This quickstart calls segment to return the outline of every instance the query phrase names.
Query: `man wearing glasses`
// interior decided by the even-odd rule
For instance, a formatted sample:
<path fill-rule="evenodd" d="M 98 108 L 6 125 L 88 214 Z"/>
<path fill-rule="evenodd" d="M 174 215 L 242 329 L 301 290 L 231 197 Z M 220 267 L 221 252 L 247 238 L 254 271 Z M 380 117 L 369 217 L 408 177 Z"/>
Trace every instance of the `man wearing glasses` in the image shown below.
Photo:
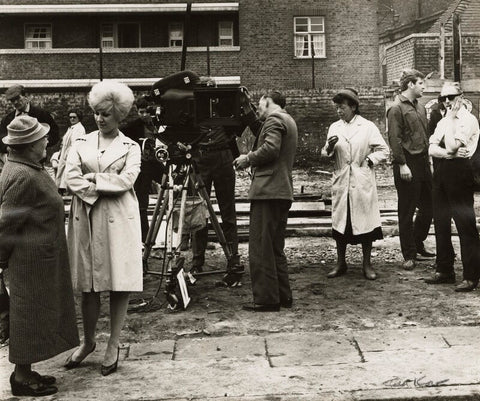
<path fill-rule="evenodd" d="M 62 139 L 62 143 L 58 158 L 58 169 L 56 175 L 56 183 L 60 193 L 62 194 L 67 192 L 67 186 L 65 180 L 65 170 L 66 160 L 70 149 L 74 142 L 80 137 L 86 134 L 85 128 L 81 122 L 84 114 L 79 110 L 73 109 L 68 111 L 68 116 L 70 125 Z"/>
<path fill-rule="evenodd" d="M 45 123 L 49 124 L 50 128 L 48 135 L 48 147 L 56 145 L 60 139 L 59 134 L 59 128 L 50 113 L 38 107 L 34 106 L 30 103 L 30 99 L 26 97 L 25 88 L 21 85 L 15 84 L 8 88 L 5 93 L 6 100 L 10 102 L 15 109 L 4 117 L 0 124 L 0 139 L 2 138 L 7 135 L 7 127 L 16 116 L 23 114 L 27 114 L 36 118 L 41 123 Z M 7 146 L 0 140 L 0 153 L 4 154 L 7 153 Z"/>
<path fill-rule="evenodd" d="M 442 120 L 438 123 L 434 133 L 430 139 L 429 154 L 437 159 L 433 180 L 433 210 L 437 251 L 436 272 L 433 277 L 425 279 L 426 284 L 434 284 L 455 283 L 454 261 L 455 255 L 451 239 L 451 219 L 454 219 L 460 240 L 461 256 L 463 267 L 463 280 L 454 290 L 460 292 L 471 291 L 477 287 L 480 275 L 480 245 L 474 209 L 473 184 L 473 174 L 470 159 L 476 149 L 479 136 L 479 125 L 477 120 L 464 106 L 462 91 L 458 83 L 445 83 L 441 91 L 439 99 L 445 107 L 446 113 Z"/>

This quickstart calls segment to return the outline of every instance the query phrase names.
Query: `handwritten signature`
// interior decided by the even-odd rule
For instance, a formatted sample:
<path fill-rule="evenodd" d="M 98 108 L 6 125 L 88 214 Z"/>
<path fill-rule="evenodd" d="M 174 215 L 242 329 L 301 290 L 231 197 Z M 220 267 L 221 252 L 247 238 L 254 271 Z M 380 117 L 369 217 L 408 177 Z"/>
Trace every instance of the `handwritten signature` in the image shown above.
<path fill-rule="evenodd" d="M 425 380 L 426 376 L 423 376 L 419 378 L 409 379 L 404 379 L 397 377 L 391 379 L 384 382 L 383 381 L 383 385 L 390 387 L 400 388 L 405 387 L 434 387 L 442 385 L 449 381 L 449 379 L 440 380 L 440 381 Z"/>

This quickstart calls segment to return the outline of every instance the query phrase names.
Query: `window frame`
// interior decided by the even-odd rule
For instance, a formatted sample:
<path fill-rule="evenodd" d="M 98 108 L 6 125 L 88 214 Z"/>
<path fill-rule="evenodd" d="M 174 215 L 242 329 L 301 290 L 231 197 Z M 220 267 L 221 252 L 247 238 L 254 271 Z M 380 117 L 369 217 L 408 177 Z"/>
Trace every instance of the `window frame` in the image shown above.
<path fill-rule="evenodd" d="M 184 35 L 184 26 L 183 22 L 179 21 L 170 21 L 168 24 L 168 47 L 173 48 L 183 47 Z M 172 33 L 179 30 L 175 30 L 171 28 L 175 26 L 180 26 L 181 28 L 181 39 L 176 38 L 172 38 Z M 181 43 L 177 45 L 172 45 L 172 41 L 181 41 Z"/>
<path fill-rule="evenodd" d="M 30 50 L 38 50 L 51 49 L 53 46 L 53 28 L 51 23 L 24 23 L 24 45 L 25 49 Z M 29 29 L 32 28 L 34 33 L 35 28 L 41 28 L 43 27 L 47 27 L 47 38 L 42 38 L 28 37 L 27 34 Z M 37 47 L 29 47 L 29 44 L 37 43 L 37 46 Z M 46 43 L 45 47 L 38 46 L 41 43 Z"/>
<path fill-rule="evenodd" d="M 118 37 L 119 29 L 119 25 L 136 25 L 138 32 L 138 42 L 137 46 L 133 48 L 141 48 L 141 24 L 135 21 L 131 22 L 129 21 L 125 22 L 119 21 L 121 22 L 102 22 L 100 25 L 100 44 L 103 49 L 118 49 L 127 48 L 127 47 L 119 47 L 119 35 Z M 112 25 L 112 36 L 103 36 L 104 32 L 105 32 L 103 27 L 107 25 Z M 111 40 L 113 46 L 104 46 L 104 41 L 108 41 L 106 40 Z M 128 47 L 129 49 L 133 47 Z"/>
<path fill-rule="evenodd" d="M 232 20 L 228 20 L 224 19 L 226 20 L 219 20 L 217 25 L 218 29 L 218 46 L 227 46 L 229 47 L 234 46 L 234 21 Z M 221 32 L 221 26 L 219 26 L 223 23 L 227 23 L 229 24 L 230 34 L 228 35 L 222 35 Z M 228 40 L 231 42 L 228 44 L 221 44 L 222 40 Z"/>
<path fill-rule="evenodd" d="M 317 43 L 321 46 L 321 51 L 315 53 L 314 58 L 326 58 L 326 43 L 325 16 L 319 15 L 299 15 L 294 17 L 293 23 L 294 39 L 294 59 L 311 59 L 312 57 L 311 49 L 312 45 L 312 41 L 316 38 L 318 39 Z M 305 40 L 306 38 L 308 50 L 306 54 L 298 54 L 298 46 L 302 43 L 302 53 L 305 53 Z M 307 19 L 307 24 L 299 24 L 296 22 L 300 19 Z M 321 30 L 313 30 L 311 25 L 321 25 Z M 321 19 L 321 24 L 315 23 L 317 24 L 312 23 L 314 18 L 317 18 Z M 299 31 L 298 26 L 306 26 L 306 31 Z M 298 40 L 303 38 L 302 42 Z"/>

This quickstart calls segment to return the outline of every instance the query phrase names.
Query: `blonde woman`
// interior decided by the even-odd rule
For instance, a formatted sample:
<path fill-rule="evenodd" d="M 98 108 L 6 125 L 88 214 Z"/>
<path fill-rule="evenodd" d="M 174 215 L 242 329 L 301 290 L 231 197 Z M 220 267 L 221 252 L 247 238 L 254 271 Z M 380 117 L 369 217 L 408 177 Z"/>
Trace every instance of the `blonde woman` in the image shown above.
<path fill-rule="evenodd" d="M 119 131 L 119 124 L 127 115 L 134 101 L 133 93 L 126 85 L 113 81 L 102 81 L 93 87 L 88 96 L 88 102 L 93 111 L 98 130 L 76 140 L 69 153 L 66 166 L 66 183 L 73 196 L 68 229 L 69 250 L 74 289 L 82 292 L 82 312 L 84 332 L 84 342 L 67 360 L 65 365 L 68 369 L 77 367 L 96 347 L 95 332 L 100 310 L 100 293 L 110 292 L 110 335 L 100 372 L 105 376 L 117 371 L 120 333 L 127 313 L 129 292 L 142 290 L 141 226 L 137 200 L 133 187 L 140 170 L 141 156 L 140 146 Z"/>

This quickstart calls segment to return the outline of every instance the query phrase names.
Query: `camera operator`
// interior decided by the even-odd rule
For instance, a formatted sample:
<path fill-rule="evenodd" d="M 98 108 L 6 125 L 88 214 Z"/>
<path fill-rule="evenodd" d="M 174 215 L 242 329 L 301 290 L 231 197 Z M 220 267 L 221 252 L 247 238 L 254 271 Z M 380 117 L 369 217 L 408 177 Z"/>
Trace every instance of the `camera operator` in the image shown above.
<path fill-rule="evenodd" d="M 149 202 L 149 196 L 153 180 L 161 184 L 162 175 L 165 169 L 164 165 L 156 160 L 153 154 L 150 156 L 145 152 L 142 151 L 142 156 L 140 172 L 134 185 L 134 189 L 138 199 L 141 223 L 142 238 L 142 242 L 145 242 L 149 227 L 147 213 Z M 141 97 L 135 103 L 139 117 L 120 128 L 121 132 L 138 143 L 143 150 L 143 143 L 145 139 L 155 140 L 154 136 L 156 129 L 152 121 L 151 115 L 149 111 L 149 103 L 145 98 Z"/>
<path fill-rule="evenodd" d="M 245 271 L 240 264 L 240 258 L 238 252 L 238 241 L 235 202 L 235 173 L 232 163 L 239 153 L 235 138 L 243 132 L 244 127 L 231 127 L 215 126 L 211 127 L 199 126 L 202 139 L 199 143 L 198 150 L 193 157 L 208 194 L 211 192 L 213 183 L 222 221 L 222 228 L 233 255 L 227 266 L 227 272 L 222 281 L 227 286 L 236 286 L 240 284 L 241 275 Z M 202 272 L 205 259 L 205 254 L 208 238 L 208 228 L 206 227 L 193 233 L 192 250 L 192 272 Z"/>

